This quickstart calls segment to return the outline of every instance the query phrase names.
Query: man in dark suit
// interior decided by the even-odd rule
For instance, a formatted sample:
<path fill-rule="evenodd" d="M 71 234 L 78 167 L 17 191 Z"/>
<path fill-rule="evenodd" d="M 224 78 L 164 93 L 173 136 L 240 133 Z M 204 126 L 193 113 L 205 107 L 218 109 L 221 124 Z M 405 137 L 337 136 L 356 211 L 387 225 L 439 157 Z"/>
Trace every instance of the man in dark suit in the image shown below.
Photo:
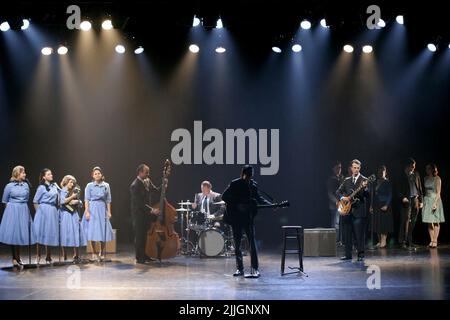
<path fill-rule="evenodd" d="M 217 221 L 222 219 L 225 211 L 225 207 L 223 204 L 219 204 L 222 200 L 221 194 L 216 192 L 212 191 L 212 184 L 208 181 L 203 181 L 201 184 L 201 193 L 196 194 L 192 208 L 201 212 L 205 214 L 205 217 L 213 221 Z"/>
<path fill-rule="evenodd" d="M 331 228 L 336 228 L 336 237 L 337 242 L 343 242 L 342 231 L 343 231 L 341 227 L 342 222 L 340 220 L 340 215 L 336 207 L 336 203 L 338 199 L 336 196 L 336 192 L 344 180 L 344 176 L 342 174 L 342 165 L 340 161 L 334 163 L 332 170 L 332 174 L 328 179 L 326 184 L 327 188 L 328 200 L 328 206 L 330 214 L 331 220 Z"/>
<path fill-rule="evenodd" d="M 152 209 L 151 205 L 155 203 L 159 200 L 160 188 L 155 187 L 149 178 L 150 168 L 144 164 L 140 164 L 137 169 L 137 177 L 130 186 L 131 206 L 131 210 L 133 223 L 133 227 L 135 235 L 135 245 L 136 263 L 143 264 L 150 262 L 152 260 L 146 255 L 145 250 L 147 234 L 152 222 L 156 221 L 158 215 L 160 214 L 159 209 Z"/>
<path fill-rule="evenodd" d="M 348 215 L 342 216 L 343 230 L 343 234 L 345 246 L 345 256 L 340 259 L 343 260 L 352 260 L 353 235 L 355 236 L 358 255 L 358 261 L 364 261 L 365 237 L 365 230 L 367 210 L 366 209 L 366 198 L 370 197 L 367 187 L 367 178 L 360 174 L 361 166 L 361 162 L 356 159 L 351 162 L 351 167 L 352 175 L 346 178 L 339 188 L 336 193 L 339 199 L 350 200 L 352 201 L 351 211 Z M 356 189 L 361 185 L 365 187 L 351 200 L 348 196 Z"/>
<path fill-rule="evenodd" d="M 399 243 L 406 249 L 412 251 L 416 250 L 412 240 L 412 235 L 420 208 L 423 208 L 423 192 L 421 180 L 419 173 L 415 171 L 416 163 L 414 159 L 409 158 L 405 164 L 404 171 L 400 178 L 398 186 L 398 193 L 402 205 L 401 209 L 400 218 Z"/>
<path fill-rule="evenodd" d="M 251 272 L 249 277 L 253 278 L 257 278 L 261 275 L 258 270 L 259 266 L 258 261 L 255 234 L 254 219 L 257 213 L 257 204 L 271 204 L 271 202 L 263 198 L 258 191 L 257 183 L 252 179 L 253 175 L 253 167 L 245 165 L 241 172 L 241 177 L 232 181 L 224 192 L 221 198 L 227 203 L 227 209 L 224 218 L 224 222 L 232 226 L 233 236 L 235 244 L 235 251 L 237 271 L 232 275 L 237 276 L 244 276 L 244 270 L 242 253 L 240 248 L 243 231 L 246 234 L 250 245 L 251 261 Z"/>

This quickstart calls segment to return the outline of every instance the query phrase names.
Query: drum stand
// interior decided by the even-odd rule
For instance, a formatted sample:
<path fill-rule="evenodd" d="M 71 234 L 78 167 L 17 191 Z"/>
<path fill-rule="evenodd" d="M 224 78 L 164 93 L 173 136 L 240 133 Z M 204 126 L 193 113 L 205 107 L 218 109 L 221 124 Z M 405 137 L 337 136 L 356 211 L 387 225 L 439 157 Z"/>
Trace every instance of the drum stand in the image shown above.
<path fill-rule="evenodd" d="M 181 205 L 181 209 L 186 209 L 186 211 L 185 212 L 181 211 L 181 223 L 180 227 L 181 245 L 180 253 L 183 255 L 187 255 L 189 256 L 193 255 L 196 251 L 194 247 L 194 245 L 190 240 L 190 230 L 189 226 L 190 222 L 190 215 L 192 211 L 192 210 L 189 205 Z M 186 226 L 185 228 L 184 215 L 186 213 Z"/>

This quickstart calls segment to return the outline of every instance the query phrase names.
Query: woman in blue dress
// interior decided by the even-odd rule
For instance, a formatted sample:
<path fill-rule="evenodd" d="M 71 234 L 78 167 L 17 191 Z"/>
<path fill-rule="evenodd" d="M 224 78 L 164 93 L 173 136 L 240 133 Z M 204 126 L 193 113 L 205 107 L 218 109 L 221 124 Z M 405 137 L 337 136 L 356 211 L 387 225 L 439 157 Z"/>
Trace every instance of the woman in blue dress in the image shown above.
<path fill-rule="evenodd" d="M 37 249 L 36 264 L 39 264 L 41 259 L 41 247 L 45 245 L 46 256 L 45 263 L 52 263 L 51 252 L 50 246 L 59 246 L 59 223 L 58 200 L 58 187 L 53 181 L 53 176 L 50 169 L 43 169 L 40 174 L 39 181 L 40 184 L 34 197 L 33 201 L 36 211 L 33 227 L 36 235 Z"/>
<path fill-rule="evenodd" d="M 73 262 L 76 263 L 80 262 L 80 255 L 79 248 L 82 246 L 86 246 L 86 239 L 83 228 L 81 226 L 79 213 L 79 209 L 82 205 L 80 198 L 80 189 L 75 178 L 70 175 L 66 175 L 61 182 L 60 201 L 60 215 L 61 221 L 60 226 L 61 242 L 64 252 L 64 260 L 67 260 L 67 252 L 69 247 L 74 248 Z"/>
<path fill-rule="evenodd" d="M 6 206 L 0 226 L 0 242 L 11 245 L 13 266 L 19 266 L 23 265 L 20 256 L 20 246 L 23 246 L 36 243 L 34 231 L 31 225 L 31 215 L 28 207 L 28 203 L 30 192 L 30 188 L 26 180 L 25 168 L 21 166 L 16 166 L 12 172 L 12 176 L 9 183 L 6 186 L 3 193 L 2 201 Z"/>
<path fill-rule="evenodd" d="M 104 181 L 104 176 L 101 167 L 95 167 L 92 171 L 92 182 L 88 183 L 85 189 L 85 210 L 83 218 L 83 224 L 87 240 L 92 241 L 93 253 L 93 260 L 98 260 L 102 261 L 104 259 L 105 247 L 106 242 L 113 240 L 114 238 L 112 227 L 109 220 L 111 217 L 111 193 L 109 184 Z M 97 253 L 97 242 L 100 242 L 100 252 Z"/>

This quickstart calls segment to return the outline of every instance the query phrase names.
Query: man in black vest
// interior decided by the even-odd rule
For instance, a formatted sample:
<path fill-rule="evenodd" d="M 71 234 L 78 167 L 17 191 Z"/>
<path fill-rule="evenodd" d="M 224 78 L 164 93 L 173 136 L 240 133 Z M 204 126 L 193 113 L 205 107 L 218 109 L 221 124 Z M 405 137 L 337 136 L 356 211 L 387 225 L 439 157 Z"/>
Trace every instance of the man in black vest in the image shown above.
<path fill-rule="evenodd" d="M 255 234 L 254 219 L 257 213 L 257 204 L 271 204 L 271 202 L 263 198 L 258 191 L 257 183 L 252 179 L 253 175 L 253 167 L 245 165 L 241 172 L 241 177 L 232 181 L 224 192 L 222 198 L 228 206 L 224 216 L 224 222 L 232 226 L 233 236 L 235 244 L 235 251 L 237 270 L 233 275 L 236 276 L 244 276 L 244 270 L 242 253 L 240 248 L 243 231 L 246 234 L 250 245 L 251 261 L 251 269 L 250 278 L 257 278 L 261 275 L 258 270 L 259 265 L 258 261 Z"/>
<path fill-rule="evenodd" d="M 404 171 L 400 178 L 398 189 L 399 197 L 402 205 L 401 209 L 400 218 L 399 243 L 404 248 L 411 251 L 415 250 L 412 240 L 412 235 L 419 211 L 423 206 L 423 193 L 421 179 L 419 173 L 415 171 L 416 163 L 414 159 L 409 158 L 405 164 Z"/>
<path fill-rule="evenodd" d="M 147 233 L 150 228 L 152 222 L 156 221 L 158 215 L 160 214 L 159 209 L 152 209 L 150 206 L 159 200 L 160 192 L 160 188 L 155 187 L 149 178 L 150 168 L 144 164 L 140 164 L 137 169 L 137 176 L 130 187 L 131 205 L 131 209 L 135 239 L 135 243 L 136 263 L 143 264 L 153 261 L 145 254 L 145 249 L 147 237 Z"/>
<path fill-rule="evenodd" d="M 367 216 L 366 203 L 366 198 L 370 197 L 367 187 L 367 178 L 360 174 L 361 166 L 361 162 L 356 159 L 351 162 L 351 167 L 352 175 L 346 178 L 339 188 L 336 193 L 339 199 L 351 200 L 348 196 L 361 185 L 365 186 L 353 199 L 350 213 L 346 216 L 342 216 L 343 230 L 343 234 L 345 246 L 345 256 L 340 259 L 342 260 L 352 260 L 353 235 L 355 236 L 358 255 L 358 261 L 364 261 L 365 238 L 366 214 Z"/>

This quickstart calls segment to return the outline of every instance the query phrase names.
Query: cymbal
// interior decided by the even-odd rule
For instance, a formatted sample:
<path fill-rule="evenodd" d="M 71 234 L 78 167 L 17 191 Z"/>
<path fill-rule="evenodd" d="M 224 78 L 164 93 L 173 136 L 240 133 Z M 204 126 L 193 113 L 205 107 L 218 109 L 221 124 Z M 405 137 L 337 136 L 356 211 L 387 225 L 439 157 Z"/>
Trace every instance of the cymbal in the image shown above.
<path fill-rule="evenodd" d="M 191 205 L 194 203 L 187 201 L 189 202 L 181 202 L 177 204 L 179 205 Z"/>
<path fill-rule="evenodd" d="M 221 202 L 216 202 L 212 204 L 214 205 L 225 205 L 226 204 L 225 201 L 219 201 Z"/>
<path fill-rule="evenodd" d="M 179 208 L 181 209 L 176 209 L 177 212 L 186 212 L 190 211 L 190 210 L 183 208 Z"/>

